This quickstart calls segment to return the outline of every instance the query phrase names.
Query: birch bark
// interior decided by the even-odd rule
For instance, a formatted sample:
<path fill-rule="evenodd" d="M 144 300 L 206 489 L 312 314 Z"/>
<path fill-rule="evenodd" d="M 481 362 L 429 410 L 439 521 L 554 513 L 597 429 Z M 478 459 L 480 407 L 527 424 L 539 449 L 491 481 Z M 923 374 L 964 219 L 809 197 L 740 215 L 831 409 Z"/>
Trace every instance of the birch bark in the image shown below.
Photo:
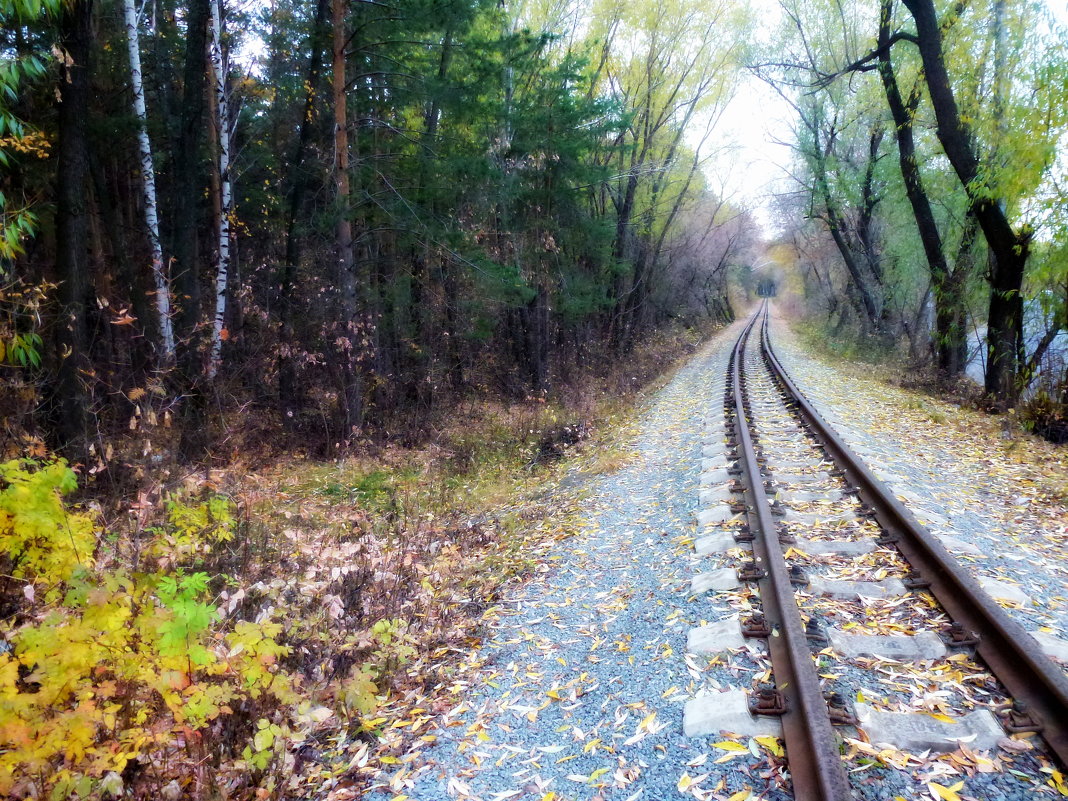
<path fill-rule="evenodd" d="M 137 134 L 140 156 L 145 213 L 145 223 L 148 230 L 152 256 L 152 270 L 156 293 L 155 297 L 163 359 L 168 365 L 174 361 L 175 347 L 171 318 L 169 289 L 164 264 L 159 229 L 157 200 L 152 152 L 147 130 L 147 115 L 140 57 L 137 15 L 133 0 L 123 0 L 123 6 L 131 72 L 134 114 L 137 120 Z"/>
<path fill-rule="evenodd" d="M 232 208 L 232 186 L 229 173 L 231 121 L 226 86 L 227 67 L 222 44 L 222 0 L 211 0 L 211 32 L 210 55 L 213 71 L 216 102 L 219 150 L 218 155 L 219 182 L 221 199 L 218 223 L 217 267 L 215 285 L 215 304 L 208 375 L 209 379 L 214 379 L 220 365 L 226 309 L 231 245 L 230 216 Z"/>

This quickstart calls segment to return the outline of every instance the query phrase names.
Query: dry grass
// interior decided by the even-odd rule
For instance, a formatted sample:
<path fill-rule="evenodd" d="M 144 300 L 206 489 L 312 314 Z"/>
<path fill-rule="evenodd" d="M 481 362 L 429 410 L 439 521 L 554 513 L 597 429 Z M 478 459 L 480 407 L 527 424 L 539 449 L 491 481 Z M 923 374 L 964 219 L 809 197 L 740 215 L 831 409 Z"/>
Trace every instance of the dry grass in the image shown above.
<path fill-rule="evenodd" d="M 626 450 L 618 446 L 601 449 L 589 462 L 586 468 L 587 472 L 600 475 L 605 474 L 611 474 L 617 472 L 633 462 L 637 458 L 637 454 L 632 451 Z"/>

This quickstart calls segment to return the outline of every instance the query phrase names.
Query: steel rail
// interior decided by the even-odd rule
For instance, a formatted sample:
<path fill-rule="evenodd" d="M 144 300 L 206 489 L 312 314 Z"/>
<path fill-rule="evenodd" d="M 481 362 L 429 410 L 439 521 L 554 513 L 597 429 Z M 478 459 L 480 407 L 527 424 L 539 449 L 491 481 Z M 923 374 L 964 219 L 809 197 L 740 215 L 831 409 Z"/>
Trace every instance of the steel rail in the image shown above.
<path fill-rule="evenodd" d="M 768 329 L 768 314 L 766 304 L 760 335 L 765 360 L 808 429 L 823 445 L 828 455 L 845 474 L 847 481 L 858 488 L 860 499 L 874 510 L 877 521 L 892 538 L 904 557 L 923 580 L 931 582 L 928 589 L 954 622 L 979 635 L 976 652 L 1017 703 L 1024 702 L 1017 708 L 1031 717 L 1050 749 L 1063 766 L 1068 766 L 1068 677 L 1045 653 L 1022 626 L 1010 618 L 963 568 L 937 538 L 930 534 L 851 450 L 796 386 L 774 353 Z"/>
<path fill-rule="evenodd" d="M 755 556 L 765 565 L 766 577 L 758 580 L 762 611 L 773 633 L 768 639 L 775 685 L 786 699 L 786 712 L 781 716 L 784 744 L 796 801 L 845 801 L 852 796 L 837 737 L 833 729 L 792 586 L 749 428 L 749 415 L 743 392 L 743 361 L 746 342 L 757 319 L 755 314 L 735 343 L 730 370 L 734 424 L 740 459 L 753 503 L 752 512 L 759 531 L 753 542 Z"/>

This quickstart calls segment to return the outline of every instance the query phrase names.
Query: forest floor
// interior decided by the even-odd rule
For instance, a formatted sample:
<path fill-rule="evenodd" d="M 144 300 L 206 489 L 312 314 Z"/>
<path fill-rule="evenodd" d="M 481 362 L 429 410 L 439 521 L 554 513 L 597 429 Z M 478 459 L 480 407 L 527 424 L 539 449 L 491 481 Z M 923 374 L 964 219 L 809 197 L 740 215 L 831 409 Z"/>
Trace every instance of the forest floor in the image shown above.
<path fill-rule="evenodd" d="M 455 403 L 428 438 L 406 446 L 368 443 L 357 453 L 330 461 L 251 448 L 229 464 L 189 466 L 159 461 L 146 446 L 141 463 L 124 463 L 121 481 L 108 470 L 87 469 L 51 459 L 39 441 L 25 459 L 0 462 L 0 530 L 8 547 L 0 580 L 0 602 L 9 616 L 0 632 L 0 797 L 88 797 L 277 799 L 338 794 L 351 797 L 434 741 L 432 722 L 456 707 L 466 676 L 483 661 L 480 648 L 496 605 L 530 579 L 549 573 L 562 546 L 586 526 L 582 492 L 590 482 L 623 468 L 630 460 L 636 412 L 700 346 L 708 330 L 663 331 L 640 344 L 625 363 L 603 362 L 560 389 L 561 399 L 475 397 Z M 263 436 L 254 418 L 231 421 L 233 430 Z"/>
<path fill-rule="evenodd" d="M 364 455 L 331 461 L 291 457 L 189 475 L 183 493 L 196 499 L 215 492 L 233 500 L 241 516 L 234 557 L 225 572 L 234 578 L 219 600 L 222 628 L 236 620 L 269 617 L 283 625 L 281 640 L 292 650 L 278 665 L 297 682 L 299 700 L 295 716 L 277 712 L 265 717 L 282 722 L 288 744 L 254 779 L 269 797 L 326 796 L 337 799 L 358 797 L 383 777 L 409 764 L 436 741 L 435 728 L 455 713 L 472 676 L 487 660 L 482 644 L 505 598 L 550 574 L 569 542 L 590 524 L 584 505 L 589 485 L 631 463 L 638 411 L 689 361 L 702 338 L 700 331 L 665 336 L 638 349 L 630 363 L 585 383 L 566 403 L 461 404 L 429 444 L 410 448 L 381 446 Z M 236 788 L 243 762 L 217 779 Z"/>

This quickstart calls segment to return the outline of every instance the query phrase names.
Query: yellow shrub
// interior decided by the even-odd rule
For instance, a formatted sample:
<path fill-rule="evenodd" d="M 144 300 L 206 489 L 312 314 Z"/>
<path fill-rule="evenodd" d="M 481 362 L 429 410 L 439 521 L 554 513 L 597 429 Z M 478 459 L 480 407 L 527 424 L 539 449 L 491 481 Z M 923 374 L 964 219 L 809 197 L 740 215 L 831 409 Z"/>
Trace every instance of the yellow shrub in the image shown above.
<path fill-rule="evenodd" d="M 89 516 L 65 508 L 61 496 L 77 487 L 74 475 L 64 463 L 9 462 L 0 466 L 0 553 L 12 561 L 12 576 L 46 588 L 47 604 L 35 604 L 26 616 L 0 624 L 0 635 L 7 647 L 0 655 L 0 796 L 35 794 L 63 798 L 90 795 L 104 787 L 121 789 L 121 773 L 131 759 L 152 757 L 231 711 L 232 701 L 268 697 L 286 704 L 294 697 L 288 676 L 278 668 L 277 658 L 289 650 L 275 641 L 282 627 L 273 621 L 239 622 L 231 632 L 222 632 L 209 593 L 210 576 L 177 568 L 141 573 L 96 570 L 92 558 L 98 532 Z M 171 506 L 168 518 L 176 523 L 156 533 L 157 539 L 182 541 L 195 553 L 198 534 L 223 542 L 233 521 L 228 506 L 214 498 L 201 508 Z"/>

